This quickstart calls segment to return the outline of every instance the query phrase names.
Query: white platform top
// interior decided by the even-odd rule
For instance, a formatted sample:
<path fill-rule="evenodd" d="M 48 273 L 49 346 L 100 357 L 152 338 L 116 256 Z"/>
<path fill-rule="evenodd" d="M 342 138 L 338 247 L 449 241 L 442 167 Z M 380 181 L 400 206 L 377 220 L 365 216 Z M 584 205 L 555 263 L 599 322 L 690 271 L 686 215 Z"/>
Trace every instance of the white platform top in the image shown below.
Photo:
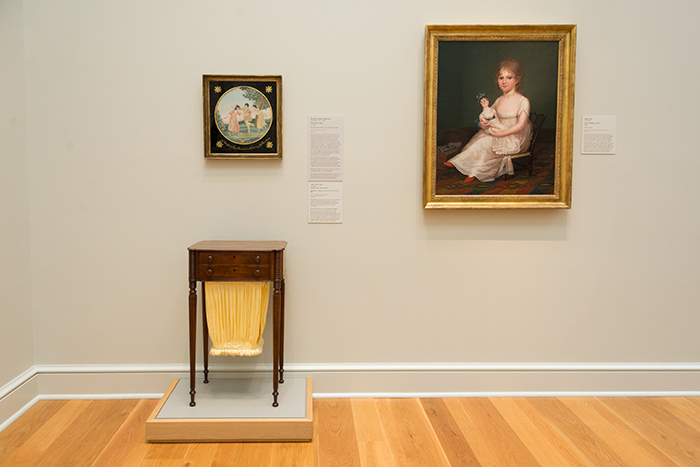
<path fill-rule="evenodd" d="M 272 407 L 272 378 L 253 378 L 215 379 L 210 376 L 210 381 L 207 385 L 198 380 L 196 387 L 196 407 L 190 407 L 189 380 L 180 380 L 156 417 L 158 419 L 205 419 L 228 418 L 306 418 L 306 379 L 285 379 L 284 383 L 279 385 L 278 407 Z"/>

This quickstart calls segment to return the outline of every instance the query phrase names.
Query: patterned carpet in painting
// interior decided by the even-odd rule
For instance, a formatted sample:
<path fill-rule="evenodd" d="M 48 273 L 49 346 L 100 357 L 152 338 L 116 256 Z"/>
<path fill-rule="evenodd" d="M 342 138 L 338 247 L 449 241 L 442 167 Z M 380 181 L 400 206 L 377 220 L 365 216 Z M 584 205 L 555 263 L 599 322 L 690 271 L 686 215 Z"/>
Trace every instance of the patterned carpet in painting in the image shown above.
<path fill-rule="evenodd" d="M 555 146 L 554 141 L 538 141 L 533 162 L 533 177 L 528 176 L 528 168 L 520 164 L 518 160 L 513 160 L 515 174 L 506 180 L 502 177 L 492 182 L 481 182 L 477 180 L 464 184 L 465 175 L 460 174 L 456 169 L 446 167 L 438 163 L 436 181 L 436 195 L 545 195 L 554 193 L 555 157 Z"/>

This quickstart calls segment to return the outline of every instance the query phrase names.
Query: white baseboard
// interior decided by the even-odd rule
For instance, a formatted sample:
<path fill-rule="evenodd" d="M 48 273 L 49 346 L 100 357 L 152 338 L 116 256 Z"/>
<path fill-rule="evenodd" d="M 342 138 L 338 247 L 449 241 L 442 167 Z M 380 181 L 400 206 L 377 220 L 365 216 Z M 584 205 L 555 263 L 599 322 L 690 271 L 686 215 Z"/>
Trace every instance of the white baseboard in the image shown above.
<path fill-rule="evenodd" d="M 36 376 L 37 372 L 36 367 L 32 367 L 18 376 L 2 387 L 0 389 L 0 400 L 2 400 L 22 386 Z"/>
<path fill-rule="evenodd" d="M 377 397 L 472 397 L 607 396 L 700 396 L 700 363 L 397 363 L 368 363 L 356 364 L 335 363 L 331 364 L 286 364 L 285 378 L 313 378 L 315 398 Z M 160 398 L 173 379 L 189 379 L 189 364 L 172 364 L 168 365 L 36 365 L 0 389 L 0 431 L 37 400 L 48 399 Z M 210 378 L 242 376 L 251 377 L 269 377 L 273 367 L 269 364 L 210 365 Z M 202 368 L 200 364 L 197 369 L 200 381 Z"/>
<path fill-rule="evenodd" d="M 690 363 L 512 363 L 478 364 L 429 363 L 425 364 L 353 364 L 317 365 L 305 369 L 307 377 L 314 378 L 314 398 L 341 397 L 492 397 L 591 396 L 678 396 L 683 395 L 700 396 L 700 364 Z"/>
<path fill-rule="evenodd" d="M 29 376 L 26 371 L 23 375 L 27 378 L 22 380 L 21 384 L 17 384 L 17 379 L 0 389 L 0 394 L 4 395 L 0 399 L 0 432 L 10 424 L 39 400 L 38 391 L 38 383 L 34 375 Z"/>

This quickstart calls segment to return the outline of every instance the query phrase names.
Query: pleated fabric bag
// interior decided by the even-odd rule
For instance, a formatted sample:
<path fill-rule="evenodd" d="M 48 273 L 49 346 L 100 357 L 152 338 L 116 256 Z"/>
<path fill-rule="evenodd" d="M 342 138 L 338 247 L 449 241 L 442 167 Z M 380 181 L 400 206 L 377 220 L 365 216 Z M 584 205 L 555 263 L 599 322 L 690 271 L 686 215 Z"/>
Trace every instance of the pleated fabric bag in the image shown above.
<path fill-rule="evenodd" d="M 270 282 L 255 281 L 257 282 L 206 282 L 205 292 L 206 302 L 206 313 L 210 337 L 212 342 L 210 355 L 252 356 L 259 355 L 262 351 L 264 342 L 262 337 L 265 326 L 269 300 Z"/>

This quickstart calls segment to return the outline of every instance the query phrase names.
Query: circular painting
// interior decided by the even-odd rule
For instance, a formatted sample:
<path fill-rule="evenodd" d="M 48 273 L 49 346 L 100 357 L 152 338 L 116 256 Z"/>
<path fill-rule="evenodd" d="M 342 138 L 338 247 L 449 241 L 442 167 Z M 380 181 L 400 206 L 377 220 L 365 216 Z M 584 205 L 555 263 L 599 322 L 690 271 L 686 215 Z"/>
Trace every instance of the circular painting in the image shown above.
<path fill-rule="evenodd" d="M 239 86 L 229 90 L 221 96 L 216 105 L 216 123 L 219 130 L 226 139 L 238 144 L 252 144 L 263 138 L 269 131 L 273 117 L 272 109 L 268 100 L 261 92 L 254 88 L 246 86 Z"/>

